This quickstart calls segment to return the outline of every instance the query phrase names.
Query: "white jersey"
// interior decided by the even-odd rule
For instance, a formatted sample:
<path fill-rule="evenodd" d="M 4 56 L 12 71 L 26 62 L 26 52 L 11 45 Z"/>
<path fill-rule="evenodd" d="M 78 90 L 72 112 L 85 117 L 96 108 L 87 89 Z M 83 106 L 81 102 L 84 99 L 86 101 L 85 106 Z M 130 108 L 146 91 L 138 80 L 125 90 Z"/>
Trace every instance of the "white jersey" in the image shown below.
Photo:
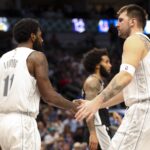
<path fill-rule="evenodd" d="M 141 60 L 139 65 L 135 72 L 134 76 L 131 82 L 123 91 L 123 92 L 125 103 L 128 106 L 132 105 L 134 103 L 141 102 L 139 101 L 144 101 L 150 99 L 150 50 L 145 57 Z M 141 33 L 136 33 L 138 34 L 144 38 L 145 42 L 149 43 L 150 41 L 150 39 L 145 35 Z"/>
<path fill-rule="evenodd" d="M 27 48 L 23 47 L 19 47 L 15 49 L 6 53 L 1 57 L 0 62 L 0 114 L 11 113 L 23 113 L 28 114 L 36 118 L 39 112 L 39 108 L 40 96 L 37 86 L 36 79 L 30 75 L 27 65 L 27 61 L 26 61 L 28 57 L 34 50 Z"/>

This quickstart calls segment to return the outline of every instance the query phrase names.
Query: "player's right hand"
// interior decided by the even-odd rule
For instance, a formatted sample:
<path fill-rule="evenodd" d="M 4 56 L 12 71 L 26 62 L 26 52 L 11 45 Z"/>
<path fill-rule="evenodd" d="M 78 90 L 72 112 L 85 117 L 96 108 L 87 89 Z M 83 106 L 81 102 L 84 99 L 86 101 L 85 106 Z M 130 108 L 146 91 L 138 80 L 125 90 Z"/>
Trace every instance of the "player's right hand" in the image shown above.
<path fill-rule="evenodd" d="M 92 133 L 94 134 L 90 133 L 89 142 L 89 149 L 92 150 L 97 150 L 98 148 L 98 140 L 96 134 L 97 133 Z"/>

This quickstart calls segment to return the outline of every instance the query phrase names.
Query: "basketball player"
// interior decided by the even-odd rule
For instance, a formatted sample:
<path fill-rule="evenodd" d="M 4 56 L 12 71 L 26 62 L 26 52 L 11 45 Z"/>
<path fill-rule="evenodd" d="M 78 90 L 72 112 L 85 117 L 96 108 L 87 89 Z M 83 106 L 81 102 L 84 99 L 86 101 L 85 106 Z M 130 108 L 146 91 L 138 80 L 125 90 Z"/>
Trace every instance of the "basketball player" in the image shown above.
<path fill-rule="evenodd" d="M 122 63 L 120 67 L 120 72 L 115 76 L 104 90 L 96 97 L 91 101 L 83 101 L 76 115 L 76 120 L 81 120 L 84 118 L 90 119 L 96 112 L 100 108 L 106 106 L 110 106 L 116 104 L 120 102 L 124 99 L 125 103 L 129 108 L 117 132 L 114 136 L 110 145 L 109 150 L 149 150 L 150 146 L 150 141 L 149 143 L 150 135 L 150 75 L 150 42 L 149 38 L 145 35 L 143 33 L 146 22 L 147 16 L 144 9 L 137 5 L 131 4 L 123 7 L 118 11 L 118 23 L 117 27 L 119 36 L 126 39 L 123 46 Z"/>
<path fill-rule="evenodd" d="M 103 79 L 109 75 L 111 70 L 111 66 L 109 58 L 106 49 L 100 49 L 94 48 L 88 52 L 84 55 L 83 62 L 83 63 L 85 70 L 89 72 L 90 74 L 86 80 L 85 81 L 83 87 L 83 95 L 85 99 L 91 100 L 101 92 L 104 87 L 104 83 Z M 94 116 L 91 120 L 87 121 L 87 125 L 89 130 L 90 135 L 89 138 L 89 146 L 90 150 L 97 150 L 98 148 L 98 143 L 100 143 L 101 148 L 104 150 L 106 150 L 108 147 L 110 143 L 110 138 L 107 132 L 108 129 L 109 131 L 109 126 L 110 126 L 108 110 L 105 108 L 100 110 L 98 111 L 100 112 L 96 112 L 95 117 Z"/>
<path fill-rule="evenodd" d="M 97 96 L 103 89 L 105 84 L 104 81 L 107 77 L 109 77 L 111 69 L 110 59 L 109 59 L 107 50 L 105 49 L 100 49 L 94 48 L 88 52 L 84 55 L 83 62 L 84 67 L 90 74 L 86 80 L 85 81 L 83 87 L 83 94 L 84 98 L 90 100 Z M 110 138 L 111 134 L 109 129 L 110 125 L 108 109 L 106 108 L 103 109 L 100 109 L 91 120 L 87 121 L 87 125 L 89 130 L 90 135 L 89 140 L 89 144 L 90 150 L 97 150 L 98 148 L 98 143 L 100 143 L 100 146 L 102 150 L 107 150 L 110 143 Z M 120 120 L 122 118 L 116 113 L 114 113 L 115 117 Z"/>
<path fill-rule="evenodd" d="M 16 23 L 13 29 L 13 37 L 19 45 L 14 49 L 6 53 L 1 57 L 0 62 L 0 145 L 3 150 L 40 150 L 41 144 L 40 136 L 38 131 L 36 122 L 35 118 L 36 118 L 39 112 L 39 107 L 40 97 L 42 97 L 45 102 L 49 104 L 63 109 L 76 111 L 76 105 L 68 100 L 64 98 L 55 91 L 52 86 L 49 80 L 48 75 L 48 65 L 47 60 L 45 56 L 42 52 L 38 51 L 42 49 L 42 41 L 43 43 L 42 35 L 39 23 L 33 19 L 27 18 L 23 19 Z"/>

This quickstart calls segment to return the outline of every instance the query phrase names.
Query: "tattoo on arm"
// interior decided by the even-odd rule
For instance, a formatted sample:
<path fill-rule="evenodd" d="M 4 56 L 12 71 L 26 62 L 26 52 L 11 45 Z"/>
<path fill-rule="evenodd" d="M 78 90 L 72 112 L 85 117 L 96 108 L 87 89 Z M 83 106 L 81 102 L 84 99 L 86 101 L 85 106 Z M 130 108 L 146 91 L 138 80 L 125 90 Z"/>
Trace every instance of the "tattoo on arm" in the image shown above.
<path fill-rule="evenodd" d="M 140 38 L 143 42 L 146 49 L 150 49 L 150 45 L 148 40 L 144 37 L 140 35 L 139 38 L 140 36 Z"/>
<path fill-rule="evenodd" d="M 84 91 L 85 89 L 86 97 L 85 98 L 89 100 L 90 100 L 97 96 L 100 92 L 100 83 L 98 82 L 92 82 L 89 84 L 88 82 L 86 85 Z"/>
<path fill-rule="evenodd" d="M 104 102 L 108 100 L 120 92 L 126 85 L 127 84 L 120 84 L 116 78 L 114 78 L 110 83 L 105 89 L 105 90 L 102 91 L 101 94 L 103 96 L 104 100 Z"/>

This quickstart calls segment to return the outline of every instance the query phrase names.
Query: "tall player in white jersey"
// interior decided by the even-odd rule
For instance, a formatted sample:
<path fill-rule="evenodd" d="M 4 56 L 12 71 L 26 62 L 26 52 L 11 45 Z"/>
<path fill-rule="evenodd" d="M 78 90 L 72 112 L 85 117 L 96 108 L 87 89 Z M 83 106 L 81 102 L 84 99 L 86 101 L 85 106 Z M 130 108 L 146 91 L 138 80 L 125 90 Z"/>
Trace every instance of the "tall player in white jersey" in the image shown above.
<path fill-rule="evenodd" d="M 2 147 L 2 150 L 40 150 L 41 142 L 35 118 L 36 118 L 39 112 L 39 107 L 40 97 L 42 97 L 49 105 L 53 105 L 60 108 L 69 110 L 73 111 L 77 110 L 75 104 L 64 98 L 55 91 L 52 86 L 49 80 L 48 75 L 48 65 L 47 60 L 45 56 L 42 52 L 36 51 L 42 48 L 42 41 L 43 43 L 42 35 L 39 23 L 35 19 L 26 18 L 16 23 L 13 29 L 13 37 L 19 45 L 14 49 L 6 53 L 1 57 L 0 62 L 0 147 Z"/>
<path fill-rule="evenodd" d="M 122 63 L 120 68 L 120 72 L 115 76 L 104 90 L 97 96 L 91 101 L 82 101 L 81 107 L 79 105 L 78 111 L 75 116 L 77 120 L 81 120 L 85 118 L 89 119 L 95 114 L 98 109 L 108 106 L 111 106 L 119 103 L 124 100 L 126 104 L 129 108 L 126 113 L 121 125 L 116 133 L 113 138 L 110 145 L 109 150 L 150 150 L 150 140 L 149 142 L 150 136 L 150 40 L 143 33 L 146 22 L 147 16 L 144 9 L 137 5 L 131 4 L 123 7 L 118 11 L 118 23 L 117 27 L 119 36 L 126 39 L 123 46 Z"/>

